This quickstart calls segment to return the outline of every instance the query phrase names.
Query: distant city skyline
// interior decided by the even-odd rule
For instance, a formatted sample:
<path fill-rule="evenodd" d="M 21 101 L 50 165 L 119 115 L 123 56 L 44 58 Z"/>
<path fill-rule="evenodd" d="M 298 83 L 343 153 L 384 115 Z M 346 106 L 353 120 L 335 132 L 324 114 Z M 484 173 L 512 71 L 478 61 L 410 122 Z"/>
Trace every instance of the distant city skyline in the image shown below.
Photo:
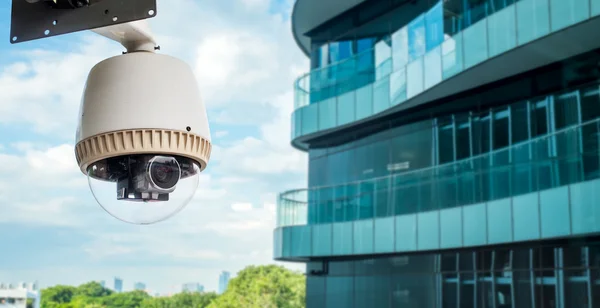
<path fill-rule="evenodd" d="M 123 279 L 119 278 L 120 277 L 115 277 L 114 280 L 114 291 L 118 293 L 121 293 L 123 290 Z"/>
<path fill-rule="evenodd" d="M 219 285 L 218 294 L 221 294 L 225 292 L 227 288 L 230 278 L 231 275 L 230 272 L 226 271 L 222 271 L 222 272 L 219 277 Z"/>
<path fill-rule="evenodd" d="M 146 284 L 142 282 L 138 282 L 134 283 L 134 290 L 143 291 L 147 290 L 146 289 Z"/>
<path fill-rule="evenodd" d="M 201 284 L 196 282 L 192 282 L 190 283 L 184 283 L 182 286 L 181 291 L 184 292 L 204 292 L 204 286 Z"/>

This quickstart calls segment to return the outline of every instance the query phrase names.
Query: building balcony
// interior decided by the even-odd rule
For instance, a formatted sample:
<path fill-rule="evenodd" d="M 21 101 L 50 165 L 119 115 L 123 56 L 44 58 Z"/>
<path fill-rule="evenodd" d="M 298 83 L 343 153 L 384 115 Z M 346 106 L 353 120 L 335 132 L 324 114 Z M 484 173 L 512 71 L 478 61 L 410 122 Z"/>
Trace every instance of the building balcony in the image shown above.
<path fill-rule="evenodd" d="M 296 190 L 280 194 L 277 209 L 277 228 L 274 232 L 274 257 L 281 260 L 300 261 L 329 257 L 433 251 L 586 235 L 600 232 L 600 168 L 600 118 L 576 125 L 496 151 L 447 164 L 336 186 Z"/>
<path fill-rule="evenodd" d="M 464 13 L 466 17 L 472 15 L 485 16 L 476 22 L 445 33 L 444 37 L 431 48 L 418 48 L 405 39 L 411 32 L 420 27 L 425 31 L 424 13 L 402 29 L 390 34 L 391 46 L 388 51 L 368 50 L 335 64 L 313 71 L 299 78 L 295 84 L 295 110 L 292 115 L 292 145 L 302 150 L 306 150 L 311 139 L 364 122 L 375 120 L 386 115 L 399 112 L 562 60 L 600 47 L 600 17 L 600 0 L 531 0 L 505 1 L 505 6 L 493 5 L 499 1 L 485 1 L 476 11 Z M 449 27 L 444 20 L 444 28 Z"/>

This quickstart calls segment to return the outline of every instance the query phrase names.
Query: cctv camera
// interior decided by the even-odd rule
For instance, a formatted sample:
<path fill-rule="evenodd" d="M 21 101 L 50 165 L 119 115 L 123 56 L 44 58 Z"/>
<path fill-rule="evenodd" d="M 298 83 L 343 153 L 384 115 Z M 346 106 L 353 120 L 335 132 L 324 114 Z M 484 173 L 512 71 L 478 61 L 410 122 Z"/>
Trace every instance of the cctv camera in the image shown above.
<path fill-rule="evenodd" d="M 163 220 L 177 213 L 191 200 L 198 185 L 199 173 L 207 167 L 211 151 L 210 132 L 205 107 L 200 97 L 197 82 L 190 67 L 182 60 L 148 51 L 135 51 L 107 59 L 94 66 L 89 74 L 81 102 L 75 149 L 77 161 L 82 172 L 88 176 L 89 185 L 96 200 L 108 213 L 121 220 L 132 223 L 147 224 Z"/>

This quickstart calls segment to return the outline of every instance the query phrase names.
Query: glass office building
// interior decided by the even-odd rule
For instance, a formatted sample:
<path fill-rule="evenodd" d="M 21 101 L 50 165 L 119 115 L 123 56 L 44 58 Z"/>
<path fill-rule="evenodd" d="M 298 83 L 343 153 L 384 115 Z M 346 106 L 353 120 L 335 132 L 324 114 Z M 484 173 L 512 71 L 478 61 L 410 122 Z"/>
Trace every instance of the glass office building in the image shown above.
<path fill-rule="evenodd" d="M 600 108 L 600 0 L 296 0 L 292 17 L 293 36 L 310 60 L 310 72 L 296 80 L 291 142 L 295 148 L 309 153 L 309 176 L 307 186 L 279 194 L 276 228 L 274 232 L 274 257 L 278 260 L 307 263 L 307 307 L 600 307 Z"/>

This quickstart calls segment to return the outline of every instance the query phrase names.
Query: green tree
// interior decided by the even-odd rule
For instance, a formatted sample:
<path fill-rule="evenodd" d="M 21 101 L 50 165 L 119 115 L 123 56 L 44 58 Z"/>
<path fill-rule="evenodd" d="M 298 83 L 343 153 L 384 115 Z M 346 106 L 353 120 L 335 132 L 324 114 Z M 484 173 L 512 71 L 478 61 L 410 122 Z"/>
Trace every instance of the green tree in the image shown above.
<path fill-rule="evenodd" d="M 294 308 L 305 307 L 305 277 L 300 273 L 291 271 L 280 266 L 269 265 L 267 266 L 250 266 L 239 272 L 237 277 L 230 281 L 226 292 L 213 301 L 209 308 L 235 308 L 239 307 L 248 308 Z"/>
<path fill-rule="evenodd" d="M 76 291 L 76 288 L 71 286 L 58 285 L 56 286 L 50 287 L 42 290 L 41 295 L 41 304 L 40 302 L 42 308 L 54 308 L 58 307 L 62 304 L 69 304 L 71 301 Z"/>
<path fill-rule="evenodd" d="M 114 293 L 108 296 L 102 297 L 100 303 L 107 308 L 139 308 L 143 302 L 147 299 L 151 298 L 146 292 L 142 291 L 131 291 L 133 292 Z"/>
<path fill-rule="evenodd" d="M 141 308 L 180 308 L 182 307 L 199 308 L 209 307 L 207 306 L 218 296 L 214 293 L 202 293 L 196 292 L 192 293 L 188 292 L 183 292 L 170 297 L 159 297 L 148 299 L 142 303 Z"/>
<path fill-rule="evenodd" d="M 112 294 L 113 293 L 111 290 L 104 287 L 99 283 L 97 282 L 88 282 L 77 287 L 74 295 L 79 296 L 91 297 L 94 298 L 108 296 Z"/>

